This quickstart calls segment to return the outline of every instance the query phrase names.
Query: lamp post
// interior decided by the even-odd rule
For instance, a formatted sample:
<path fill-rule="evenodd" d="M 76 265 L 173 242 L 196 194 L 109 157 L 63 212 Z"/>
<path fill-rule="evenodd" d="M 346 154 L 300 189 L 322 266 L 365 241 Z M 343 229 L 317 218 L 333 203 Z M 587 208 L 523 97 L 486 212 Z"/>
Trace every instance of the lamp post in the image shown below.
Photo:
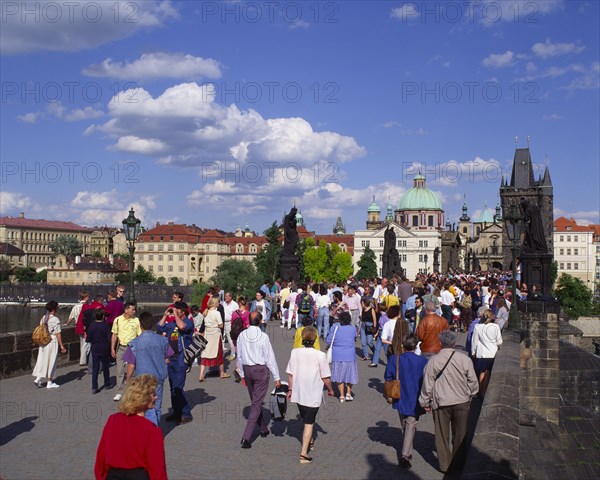
<path fill-rule="evenodd" d="M 428 269 L 427 265 L 428 261 L 428 254 L 424 254 L 425 271 L 425 274 L 428 274 Z"/>
<path fill-rule="evenodd" d="M 135 242 L 139 234 L 141 221 L 135 217 L 134 211 L 132 207 L 127 218 L 122 221 L 125 236 L 128 243 L 129 253 L 130 288 L 129 301 L 135 303 L 134 278 L 134 262 Z"/>
<path fill-rule="evenodd" d="M 508 320 L 508 328 L 511 330 L 516 330 L 520 328 L 520 319 L 517 307 L 517 296 L 516 261 L 519 245 L 522 223 L 522 215 L 517 205 L 512 204 L 506 212 L 506 205 L 504 208 L 503 217 L 507 232 L 508 239 L 512 243 L 511 247 L 512 257 L 512 291 L 513 295 Z"/>

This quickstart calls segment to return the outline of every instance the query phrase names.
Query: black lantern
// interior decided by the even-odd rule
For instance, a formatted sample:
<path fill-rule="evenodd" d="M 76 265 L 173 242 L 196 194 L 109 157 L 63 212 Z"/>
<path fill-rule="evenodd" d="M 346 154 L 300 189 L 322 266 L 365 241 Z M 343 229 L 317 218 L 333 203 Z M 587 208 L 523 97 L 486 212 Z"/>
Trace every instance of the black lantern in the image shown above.
<path fill-rule="evenodd" d="M 141 221 L 135 217 L 133 206 L 129 212 L 129 216 L 122 221 L 125 236 L 128 243 L 129 253 L 130 293 L 129 300 L 135 304 L 134 279 L 134 262 L 135 242 L 139 234 L 140 230 Z"/>

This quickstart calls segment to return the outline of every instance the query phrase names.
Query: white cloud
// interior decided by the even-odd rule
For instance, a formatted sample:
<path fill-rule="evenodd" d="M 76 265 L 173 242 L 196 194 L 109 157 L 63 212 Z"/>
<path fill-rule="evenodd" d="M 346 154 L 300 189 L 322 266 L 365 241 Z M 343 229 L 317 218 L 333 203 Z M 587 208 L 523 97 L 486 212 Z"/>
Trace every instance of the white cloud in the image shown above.
<path fill-rule="evenodd" d="M 108 42 L 128 37 L 141 29 L 159 27 L 167 21 L 178 17 L 178 12 L 169 0 L 146 0 L 142 1 L 116 0 L 109 2 L 44 2 L 29 0 L 15 2 L 2 2 L 2 28 L 0 28 L 0 42 L 2 54 L 20 54 L 38 51 L 78 51 L 84 49 L 93 48 Z"/>
<path fill-rule="evenodd" d="M 545 120 L 551 120 L 553 121 L 562 119 L 563 117 L 560 115 L 554 113 L 552 114 L 542 116 L 542 119 Z"/>
<path fill-rule="evenodd" d="M 206 59 L 187 54 L 157 52 L 142 54 L 140 58 L 132 62 L 113 62 L 112 58 L 107 58 L 103 62 L 86 67 L 81 71 L 85 75 L 95 77 L 106 77 L 124 80 L 134 80 L 139 81 L 163 78 L 172 78 L 189 80 L 203 78 L 221 78 L 220 64 L 214 59 Z"/>
<path fill-rule="evenodd" d="M 487 160 L 477 156 L 474 159 L 461 162 L 453 160 L 426 164 L 415 162 L 403 165 L 403 170 L 402 174 L 404 179 L 409 179 L 420 171 L 426 178 L 427 186 L 434 184 L 447 187 L 463 186 L 466 184 L 478 182 L 487 182 L 498 186 L 502 177 L 502 168 L 499 161 L 492 159 Z"/>
<path fill-rule="evenodd" d="M 37 122 L 40 117 L 41 113 L 42 112 L 32 112 L 22 115 L 18 115 L 17 118 L 18 120 L 23 122 L 32 124 Z"/>
<path fill-rule="evenodd" d="M 4 215 L 11 214 L 16 214 L 35 207 L 35 203 L 30 197 L 26 196 L 21 193 L 14 192 L 0 191 L 0 214 Z"/>
<path fill-rule="evenodd" d="M 577 54 L 581 53 L 586 47 L 578 43 L 552 43 L 548 38 L 545 43 L 535 43 L 532 47 L 532 51 L 535 55 L 545 59 L 552 57 L 564 55 L 572 53 Z"/>
<path fill-rule="evenodd" d="M 513 63 L 514 57 L 514 53 L 509 50 L 502 54 L 491 54 L 487 57 L 482 60 L 482 65 L 489 68 L 501 68 L 509 66 Z"/>
<path fill-rule="evenodd" d="M 307 29 L 311 26 L 310 25 L 309 23 L 303 20 L 300 19 L 298 20 L 290 23 L 289 29 L 293 30 L 301 28 L 302 29 Z"/>
<path fill-rule="evenodd" d="M 222 106 L 214 101 L 214 89 L 209 85 L 200 86 L 195 83 L 183 83 L 167 89 L 155 99 L 143 88 L 121 92 L 109 102 L 109 114 L 112 118 L 104 124 L 91 126 L 85 133 L 103 132 L 117 139 L 114 149 L 160 157 L 162 163 L 186 166 L 200 166 L 205 162 L 275 162 L 282 164 L 294 162 L 302 166 L 311 165 L 318 161 L 342 163 L 364 156 L 366 152 L 353 138 L 328 131 L 316 132 L 308 122 L 301 118 L 282 118 L 266 119 L 254 110 L 241 111 L 236 105 Z"/>
<path fill-rule="evenodd" d="M 140 219 L 145 226 L 151 224 L 150 212 L 156 208 L 154 195 L 140 196 L 130 192 L 114 190 L 102 192 L 83 191 L 77 192 L 75 197 L 68 203 L 70 208 L 62 209 L 69 214 L 68 218 L 74 218 L 74 222 L 85 226 L 116 225 L 121 225 L 123 219 L 127 217 L 130 208 L 134 208 L 136 217 Z"/>
<path fill-rule="evenodd" d="M 401 21 L 405 22 L 417 19 L 419 16 L 419 11 L 417 7 L 416 3 L 404 3 L 401 7 L 393 8 L 390 13 L 390 17 Z"/>

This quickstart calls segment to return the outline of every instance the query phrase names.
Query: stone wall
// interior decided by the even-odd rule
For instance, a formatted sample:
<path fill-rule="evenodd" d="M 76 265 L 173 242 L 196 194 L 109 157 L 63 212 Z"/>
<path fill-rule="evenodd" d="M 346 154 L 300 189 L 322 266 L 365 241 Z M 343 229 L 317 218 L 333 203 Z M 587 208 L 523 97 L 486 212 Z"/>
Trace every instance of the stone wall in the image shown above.
<path fill-rule="evenodd" d="M 595 337 L 600 339 L 600 316 L 595 316 L 593 317 L 580 317 L 574 320 L 569 318 L 568 322 L 569 324 L 581 330 L 584 337 Z"/>
<path fill-rule="evenodd" d="M 60 302 L 69 303 L 75 303 L 79 301 L 79 294 L 82 290 L 86 290 L 93 296 L 97 294 L 105 295 L 110 290 L 116 287 L 112 285 L 50 285 L 43 283 L 24 283 L 20 284 L 0 284 L 0 297 L 7 298 L 11 297 L 14 298 L 42 298 L 48 301 L 54 299 Z M 185 296 L 184 300 L 188 301 L 193 291 L 193 286 L 182 286 L 178 287 L 154 285 L 136 285 L 135 292 L 137 301 L 146 302 L 157 302 L 170 303 L 172 292 L 175 290 L 183 292 Z"/>
<path fill-rule="evenodd" d="M 0 379 L 12 377 L 31 373 L 36 362 L 39 349 L 32 341 L 32 331 L 23 332 L 9 333 L 0 335 Z M 75 328 L 74 327 L 62 327 L 61 333 L 64 346 L 67 350 L 67 354 L 60 354 L 58 360 L 58 367 L 72 364 L 79 361 L 80 353 L 80 344 L 79 336 L 75 334 Z"/>
<path fill-rule="evenodd" d="M 600 414 L 600 357 L 597 356 L 567 342 L 560 341 L 560 379 L 561 393 L 564 402 L 568 405 L 578 405 L 587 407 L 597 414 Z"/>

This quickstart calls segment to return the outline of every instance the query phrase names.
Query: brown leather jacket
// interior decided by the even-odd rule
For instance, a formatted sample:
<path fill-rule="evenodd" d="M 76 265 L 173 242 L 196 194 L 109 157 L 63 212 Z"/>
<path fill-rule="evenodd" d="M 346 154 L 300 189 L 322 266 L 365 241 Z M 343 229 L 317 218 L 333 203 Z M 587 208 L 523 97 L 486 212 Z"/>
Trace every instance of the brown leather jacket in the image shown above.
<path fill-rule="evenodd" d="M 429 313 L 420 321 L 416 331 L 417 335 L 422 342 L 420 346 L 421 351 L 427 353 L 438 353 L 441 349 L 441 343 L 439 340 L 439 333 L 450 328 L 446 319 L 434 313 Z"/>

